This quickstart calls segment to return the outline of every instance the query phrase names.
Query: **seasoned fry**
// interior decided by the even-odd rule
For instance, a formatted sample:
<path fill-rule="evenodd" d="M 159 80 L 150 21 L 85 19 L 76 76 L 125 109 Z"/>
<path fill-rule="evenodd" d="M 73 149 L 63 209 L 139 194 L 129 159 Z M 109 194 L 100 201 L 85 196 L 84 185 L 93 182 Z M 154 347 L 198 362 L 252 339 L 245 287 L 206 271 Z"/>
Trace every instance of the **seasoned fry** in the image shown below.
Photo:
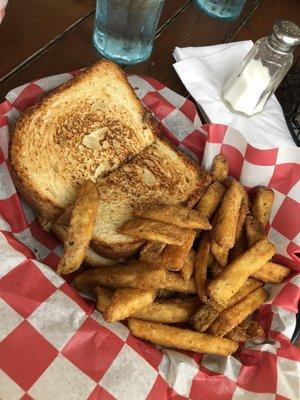
<path fill-rule="evenodd" d="M 156 242 L 148 242 L 142 249 L 140 255 L 140 260 L 147 262 L 153 262 L 169 270 L 174 271 L 178 271 L 183 267 L 184 263 L 188 256 L 190 250 L 193 244 L 196 234 L 195 230 L 189 230 L 186 239 L 182 246 L 170 245 L 166 245 L 162 243 Z"/>
<path fill-rule="evenodd" d="M 235 242 L 238 241 L 242 233 L 243 228 L 246 217 L 248 212 L 247 210 L 247 206 L 242 199 L 242 203 L 240 208 L 239 213 L 236 230 Z"/>
<path fill-rule="evenodd" d="M 289 275 L 290 271 L 290 269 L 282 265 L 271 262 L 267 262 L 259 270 L 252 274 L 252 278 L 253 277 L 262 281 L 262 282 L 269 283 L 280 283 Z"/>
<path fill-rule="evenodd" d="M 182 277 L 185 281 L 188 281 L 191 277 L 194 271 L 194 269 L 196 253 L 194 249 L 191 249 L 189 253 L 188 257 L 185 261 L 180 271 L 180 273 Z"/>
<path fill-rule="evenodd" d="M 70 224 L 70 221 L 72 214 L 73 207 L 72 206 L 68 206 L 55 222 L 57 224 L 67 226 Z"/>
<path fill-rule="evenodd" d="M 233 329 L 233 330 L 226 334 L 226 337 L 232 340 L 239 342 L 244 342 L 248 340 L 253 340 L 257 339 L 262 338 L 265 336 L 262 328 L 256 321 L 252 321 L 246 320 L 240 324 Z"/>
<path fill-rule="evenodd" d="M 137 217 L 130 220 L 125 223 L 118 229 L 118 233 L 130 236 L 134 238 L 139 239 L 151 240 L 160 242 L 168 244 L 178 245 L 178 246 L 183 244 L 189 232 L 188 229 L 179 228 L 173 225 L 170 225 L 162 222 L 144 219 L 145 218 L 137 218 Z"/>
<path fill-rule="evenodd" d="M 86 255 L 84 261 L 85 263 L 89 264 L 89 266 L 96 268 L 103 265 L 115 265 L 126 260 L 122 259 L 116 260 L 106 258 L 99 255 L 89 246 L 87 249 Z M 51 229 L 63 243 L 66 239 L 68 231 L 68 228 L 64 225 L 58 224 L 57 222 L 51 225 Z"/>
<path fill-rule="evenodd" d="M 92 181 L 86 181 L 79 190 L 72 213 L 67 236 L 64 245 L 64 252 L 58 265 L 57 272 L 60 274 L 68 274 L 78 269 L 86 256 L 87 249 L 92 238 L 96 216 L 97 214 L 99 202 L 99 195 L 97 187 Z"/>
<path fill-rule="evenodd" d="M 103 315 L 105 322 L 113 322 L 122 320 L 127 318 L 135 314 L 136 312 L 153 303 L 155 299 L 155 292 L 150 290 L 145 290 L 129 288 L 124 288 L 122 289 L 117 289 L 112 296 L 111 301 L 109 305 L 105 310 Z"/>
<path fill-rule="evenodd" d="M 211 227 L 208 220 L 202 214 L 195 210 L 189 209 L 181 206 L 169 205 L 160 206 L 144 209 L 136 209 L 132 212 L 134 216 L 158 221 L 177 226 L 181 228 L 209 230 Z"/>
<path fill-rule="evenodd" d="M 96 296 L 97 300 L 96 301 L 96 308 L 103 314 L 106 309 L 111 303 L 112 298 L 114 293 L 111 289 L 100 287 L 99 286 L 94 288 L 94 292 Z"/>
<path fill-rule="evenodd" d="M 250 246 L 257 241 L 265 237 L 266 236 L 264 230 L 262 223 L 250 215 L 247 215 L 245 222 L 246 231 L 248 246 Z"/>
<path fill-rule="evenodd" d="M 209 332 L 215 336 L 222 337 L 232 330 L 239 324 L 249 315 L 255 310 L 265 301 L 269 294 L 262 288 L 257 288 L 241 301 L 230 308 L 222 312 L 219 316 L 213 323 L 210 327 Z"/>
<path fill-rule="evenodd" d="M 195 280 L 198 296 L 202 302 L 206 303 L 207 299 L 207 292 L 206 288 L 207 284 L 207 270 L 209 261 L 210 245 L 209 238 L 207 234 L 202 238 L 196 254 L 195 265 L 194 270 Z"/>
<path fill-rule="evenodd" d="M 230 260 L 233 260 L 244 252 L 245 252 L 248 246 L 247 245 L 246 232 L 245 227 L 245 223 L 244 226 L 243 226 L 239 237 L 236 241 L 234 246 L 230 251 L 229 256 Z"/>
<path fill-rule="evenodd" d="M 224 355 L 228 355 L 236 351 L 238 346 L 237 343 L 225 338 L 220 339 L 209 335 L 196 332 L 190 330 L 173 327 L 166 325 L 149 322 L 133 318 L 128 319 L 129 328 L 132 334 L 137 337 L 159 345 L 184 350 L 209 353 Z"/>
<path fill-rule="evenodd" d="M 37 218 L 39 223 L 43 229 L 47 231 L 51 231 L 52 223 L 50 220 L 42 215 L 38 215 Z"/>
<path fill-rule="evenodd" d="M 222 182 L 227 178 L 228 174 L 228 161 L 225 155 L 221 154 L 219 154 L 214 158 L 212 166 L 211 171 L 212 180 L 215 181 Z"/>
<path fill-rule="evenodd" d="M 247 280 L 241 288 L 229 299 L 225 302 L 221 304 L 217 303 L 213 300 L 211 300 L 211 305 L 217 310 L 222 311 L 227 309 L 231 307 L 240 301 L 257 288 L 262 286 L 262 282 L 253 278 L 248 278 Z"/>
<path fill-rule="evenodd" d="M 53 223 L 51 226 L 51 231 L 53 231 L 55 235 L 59 238 L 60 241 L 64 243 L 67 237 L 68 233 L 68 227 L 64 225 L 56 223 Z"/>
<path fill-rule="evenodd" d="M 275 246 L 266 239 L 262 239 L 253 244 L 249 249 L 231 262 L 208 286 L 208 292 L 213 299 L 218 303 L 224 303 L 240 289 L 249 277 L 251 275 L 257 271 L 275 254 L 276 250 Z"/>
<path fill-rule="evenodd" d="M 169 289 L 158 289 L 156 293 L 156 298 L 159 299 L 167 299 L 174 298 L 174 297 L 176 294 L 176 292 L 168 290 Z"/>
<path fill-rule="evenodd" d="M 160 265 L 171 271 L 176 271 L 180 270 L 183 266 L 188 256 L 193 244 L 196 235 L 196 231 L 190 230 L 187 235 L 186 239 L 183 244 L 184 245 L 179 246 L 171 245 L 167 245 L 161 255 L 161 260 Z"/>
<path fill-rule="evenodd" d="M 191 317 L 200 306 L 201 303 L 197 297 L 190 298 L 165 300 L 160 300 L 138 311 L 134 316 L 135 318 L 139 318 L 144 320 L 168 324 L 179 323 L 184 323 L 189 321 Z"/>
<path fill-rule="evenodd" d="M 247 336 L 247 340 L 250 340 L 257 339 L 265 337 L 265 334 L 263 328 L 255 321 L 250 321 L 250 323 L 248 327 L 246 329 Z"/>
<path fill-rule="evenodd" d="M 219 246 L 230 249 L 234 246 L 239 215 L 240 208 L 242 203 L 243 196 L 241 186 L 238 182 L 234 180 L 224 196 L 220 206 L 219 211 L 218 221 L 212 232 L 213 239 L 216 241 Z"/>
<path fill-rule="evenodd" d="M 173 272 L 167 272 L 166 279 L 166 283 L 162 284 L 161 288 L 170 290 L 170 291 L 182 293 L 192 294 L 196 294 L 197 292 L 194 278 L 192 278 L 187 281 L 186 281 L 181 277 L 179 273 Z"/>
<path fill-rule="evenodd" d="M 201 304 L 197 297 L 190 298 L 165 300 L 159 300 L 137 311 L 134 315 L 134 317 L 149 321 L 171 324 L 174 323 L 181 323 L 188 322 L 192 316 L 200 306 Z M 97 309 L 103 313 L 110 304 L 113 296 L 113 291 L 104 288 L 96 287 L 95 291 L 97 295 Z"/>
<path fill-rule="evenodd" d="M 192 324 L 195 329 L 199 332 L 205 332 L 218 317 L 219 315 L 219 311 L 214 308 L 210 303 L 209 303 L 202 305 L 198 311 L 192 316 L 191 321 Z"/>
<path fill-rule="evenodd" d="M 210 270 L 212 277 L 216 277 L 224 268 L 225 267 L 222 267 L 220 263 L 215 259 L 210 265 Z"/>
<path fill-rule="evenodd" d="M 211 251 L 213 255 L 222 267 L 225 267 L 227 264 L 229 250 L 230 249 L 219 246 L 214 240 L 211 240 Z"/>
<path fill-rule="evenodd" d="M 252 211 L 252 215 L 260 222 L 261 222 L 264 228 L 266 227 L 269 220 L 270 215 L 274 199 L 274 194 L 273 190 L 267 187 L 260 187 L 257 191 L 255 197 L 253 201 Z"/>
<path fill-rule="evenodd" d="M 166 270 L 161 268 L 155 267 L 150 264 L 143 263 L 135 264 L 131 265 L 103 266 L 96 269 L 86 271 L 76 276 L 73 282 L 75 287 L 79 290 L 83 290 L 89 288 L 97 286 L 101 286 L 113 288 L 123 288 L 152 289 L 163 288 L 166 284 Z"/>
<path fill-rule="evenodd" d="M 217 303 L 212 300 L 202 306 L 198 311 L 192 318 L 191 321 L 195 329 L 201 332 L 206 331 L 210 326 L 217 318 L 220 312 L 229 308 L 240 301 L 257 288 L 263 285 L 262 283 L 250 277 L 240 290 L 225 303 L 221 304 L 223 305 Z"/>
<path fill-rule="evenodd" d="M 225 188 L 222 184 L 218 182 L 215 182 L 210 185 L 206 191 L 202 196 L 197 204 L 195 208 L 197 210 L 205 217 L 209 220 L 212 216 L 218 207 L 221 202 L 222 199 L 225 192 Z"/>
<path fill-rule="evenodd" d="M 140 252 L 140 260 L 145 262 L 156 263 L 160 263 L 161 261 L 161 255 L 167 244 L 163 243 L 154 241 L 148 241 L 142 248 Z"/>

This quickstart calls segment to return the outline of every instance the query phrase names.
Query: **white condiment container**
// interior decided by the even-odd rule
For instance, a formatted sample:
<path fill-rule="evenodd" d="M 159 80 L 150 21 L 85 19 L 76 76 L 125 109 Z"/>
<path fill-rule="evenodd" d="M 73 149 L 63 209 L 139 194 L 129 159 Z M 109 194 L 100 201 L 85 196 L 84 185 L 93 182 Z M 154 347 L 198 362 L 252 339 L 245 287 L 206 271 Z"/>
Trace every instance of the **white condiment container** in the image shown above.
<path fill-rule="evenodd" d="M 254 45 L 239 67 L 226 82 L 223 89 L 222 96 L 223 100 L 231 111 L 240 114 L 244 116 L 249 117 L 262 111 L 265 104 L 268 99 L 274 92 L 291 66 L 293 61 L 292 48 L 300 43 L 300 28 L 294 23 L 287 21 L 279 21 L 274 24 L 272 33 L 267 37 L 258 40 Z"/>

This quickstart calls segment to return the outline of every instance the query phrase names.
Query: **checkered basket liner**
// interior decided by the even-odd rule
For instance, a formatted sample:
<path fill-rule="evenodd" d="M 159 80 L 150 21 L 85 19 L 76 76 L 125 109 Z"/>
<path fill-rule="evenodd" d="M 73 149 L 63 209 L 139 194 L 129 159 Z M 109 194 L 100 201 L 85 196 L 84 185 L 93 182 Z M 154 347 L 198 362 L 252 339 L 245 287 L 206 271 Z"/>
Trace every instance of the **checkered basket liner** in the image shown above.
<path fill-rule="evenodd" d="M 204 167 L 209 168 L 214 156 L 221 152 L 228 156 L 231 174 L 249 188 L 259 185 L 269 186 L 275 191 L 275 201 L 270 221 L 269 237 L 279 249 L 275 259 L 294 270 L 284 284 L 266 287 L 270 294 L 269 300 L 262 305 L 256 317 L 267 333 L 267 339 L 262 343 L 249 342 L 241 346 L 235 355 L 228 357 L 213 356 L 159 348 L 134 338 L 122 323 L 107 324 L 91 302 L 84 299 L 65 281 L 54 272 L 61 253 L 61 246 L 53 235 L 42 230 L 31 207 L 19 197 L 10 176 L 8 158 L 9 127 L 24 110 L 35 103 L 39 96 L 71 78 L 75 72 L 41 79 L 14 89 L 0 106 L 0 347 L 0 400 L 32 399 L 93 400 L 99 399 L 142 400 L 192 399 L 219 400 L 243 399 L 268 400 L 300 399 L 300 351 L 289 342 L 295 327 L 295 319 L 300 291 L 300 264 L 298 256 L 300 252 L 300 182 L 300 148 L 279 148 L 260 150 L 249 145 L 238 131 L 222 125 L 210 125 L 202 126 L 194 105 L 152 78 L 130 75 L 129 81 L 142 101 L 161 122 L 164 135 L 183 151 L 202 162 Z"/>

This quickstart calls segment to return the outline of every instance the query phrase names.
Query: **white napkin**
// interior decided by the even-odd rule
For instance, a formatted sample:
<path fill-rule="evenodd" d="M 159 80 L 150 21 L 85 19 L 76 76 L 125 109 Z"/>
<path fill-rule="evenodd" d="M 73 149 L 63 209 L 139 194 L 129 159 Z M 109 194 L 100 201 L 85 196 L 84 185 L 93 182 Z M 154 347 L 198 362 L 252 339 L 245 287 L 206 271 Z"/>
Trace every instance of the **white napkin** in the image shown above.
<path fill-rule="evenodd" d="M 243 59 L 253 45 L 253 41 L 243 41 L 239 42 L 211 46 L 180 48 L 176 47 L 173 54 L 176 61 L 174 68 L 185 86 L 195 100 L 204 111 L 210 122 L 228 125 L 240 131 L 245 137 L 250 144 L 258 148 L 265 148 L 295 145 L 285 121 L 281 106 L 274 95 L 270 98 L 262 112 L 252 117 L 247 118 L 231 112 L 222 101 L 221 96 L 221 91 L 224 83 Z"/>

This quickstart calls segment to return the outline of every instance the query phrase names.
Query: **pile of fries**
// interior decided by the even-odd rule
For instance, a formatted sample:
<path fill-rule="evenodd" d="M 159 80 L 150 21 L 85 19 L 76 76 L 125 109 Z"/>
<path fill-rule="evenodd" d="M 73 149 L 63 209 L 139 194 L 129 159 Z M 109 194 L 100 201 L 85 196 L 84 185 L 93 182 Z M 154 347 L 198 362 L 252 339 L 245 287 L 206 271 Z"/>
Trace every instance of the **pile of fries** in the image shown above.
<path fill-rule="evenodd" d="M 249 318 L 269 296 L 263 287 L 263 283 L 280 283 L 289 273 L 289 269 L 271 261 L 277 249 L 266 237 L 265 230 L 268 223 L 274 196 L 271 189 L 262 186 L 257 190 L 251 202 L 245 189 L 238 181 L 228 176 L 228 161 L 222 154 L 214 159 L 207 185 L 193 210 L 179 206 L 161 206 L 134 210 L 132 219 L 119 228 L 119 233 L 146 241 L 137 258 L 118 265 L 103 265 L 89 246 L 92 236 L 99 199 L 96 186 L 91 182 L 86 182 L 79 191 L 75 204 L 68 217 L 63 217 L 53 228 L 64 240 L 64 252 L 58 268 L 58 273 L 65 274 L 77 270 L 85 260 L 85 270 L 74 278 L 74 286 L 81 291 L 93 291 L 97 298 L 97 307 L 107 322 L 126 320 L 131 333 L 135 336 L 159 345 L 179 349 L 224 355 L 229 355 L 237 350 L 238 343 L 263 337 L 264 333 L 259 324 Z M 93 264 L 93 268 L 89 270 L 87 264 Z"/>

